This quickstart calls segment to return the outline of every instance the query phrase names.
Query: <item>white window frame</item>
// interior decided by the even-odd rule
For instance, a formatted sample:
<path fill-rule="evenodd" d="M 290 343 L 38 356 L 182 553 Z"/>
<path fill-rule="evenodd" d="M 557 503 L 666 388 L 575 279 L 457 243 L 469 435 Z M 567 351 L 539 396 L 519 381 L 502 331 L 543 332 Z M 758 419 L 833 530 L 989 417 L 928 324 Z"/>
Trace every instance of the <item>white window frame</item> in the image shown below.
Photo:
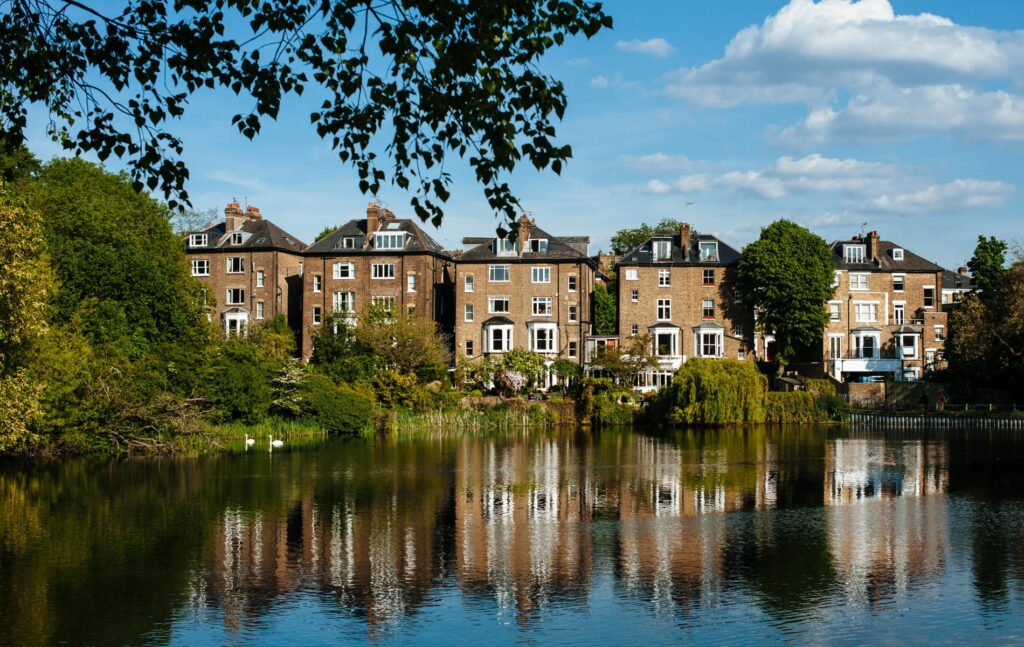
<path fill-rule="evenodd" d="M 373 263 L 371 266 L 371 278 L 375 280 L 392 280 L 396 278 L 395 270 L 397 266 L 393 263 Z"/>
<path fill-rule="evenodd" d="M 374 234 L 374 248 L 378 250 L 401 250 L 405 248 L 407 239 L 407 234 L 403 232 L 388 231 L 390 232 L 379 232 Z"/>
<path fill-rule="evenodd" d="M 632 289 L 631 292 L 631 302 L 634 303 L 638 303 L 639 299 L 639 290 L 637 289 Z"/>
<path fill-rule="evenodd" d="M 862 359 L 875 359 L 879 358 L 880 350 L 880 332 L 872 331 L 861 331 L 852 333 L 854 353 L 855 358 Z M 864 344 L 863 340 L 869 338 L 873 340 L 872 349 L 872 354 L 868 356 L 864 355 Z"/>
<path fill-rule="evenodd" d="M 679 328 L 662 328 L 654 327 L 652 330 L 652 342 L 653 346 L 652 351 L 656 357 L 677 357 L 681 356 Z M 660 353 L 659 337 L 664 336 L 668 336 L 669 342 L 667 353 Z"/>
<path fill-rule="evenodd" d="M 533 266 L 531 269 L 531 283 L 543 283 L 545 284 L 550 283 L 551 269 L 549 266 Z"/>
<path fill-rule="evenodd" d="M 656 319 L 659 321 L 671 321 L 672 299 L 658 299 L 656 307 Z"/>
<path fill-rule="evenodd" d="M 189 237 L 189 247 L 204 247 L 208 246 L 208 234 L 191 234 Z"/>
<path fill-rule="evenodd" d="M 513 326 L 509 324 L 492 324 L 485 327 L 485 347 L 487 352 L 492 353 L 503 353 L 512 350 L 513 346 Z M 502 346 L 496 349 L 495 342 L 495 333 L 501 331 Z"/>
<path fill-rule="evenodd" d="M 638 281 L 638 268 L 627 268 L 625 271 L 625 280 L 630 281 Z"/>
<path fill-rule="evenodd" d="M 841 334 L 829 334 L 828 359 L 842 359 L 844 340 L 845 335 Z"/>
<path fill-rule="evenodd" d="M 207 259 L 193 259 L 191 263 L 192 269 L 192 276 L 210 276 L 210 261 Z"/>
<path fill-rule="evenodd" d="M 397 298 L 392 295 L 375 295 L 371 297 L 371 305 L 375 307 L 384 306 L 388 311 L 393 313 L 397 304 Z"/>
<path fill-rule="evenodd" d="M 488 313 L 493 314 L 507 314 L 510 312 L 511 298 L 508 296 L 493 296 L 488 298 Z M 495 310 L 495 303 L 504 302 L 505 306 L 503 310 Z"/>
<path fill-rule="evenodd" d="M 631 336 L 635 336 L 639 334 L 639 325 L 635 323 L 631 325 L 631 329 L 630 334 Z"/>
<path fill-rule="evenodd" d="M 312 293 L 320 293 L 322 290 L 322 276 L 319 274 L 312 274 Z"/>
<path fill-rule="evenodd" d="M 567 347 L 567 357 L 573 359 L 578 358 L 578 342 L 574 340 L 568 342 Z"/>
<path fill-rule="evenodd" d="M 475 288 L 474 281 L 474 277 L 471 273 L 464 276 L 464 292 L 470 293 L 474 292 Z"/>
<path fill-rule="evenodd" d="M 916 360 L 919 358 L 920 350 L 919 336 L 915 333 L 909 334 L 899 334 L 895 335 L 897 351 L 899 358 L 905 360 Z M 906 351 L 907 347 L 906 342 L 909 338 L 912 342 L 911 347 L 912 351 L 909 355 Z"/>
<path fill-rule="evenodd" d="M 842 322 L 842 309 L 843 301 L 828 301 L 829 313 L 829 322 Z"/>
<path fill-rule="evenodd" d="M 671 287 L 671 273 L 670 269 L 666 268 L 658 269 L 658 287 Z"/>
<path fill-rule="evenodd" d="M 548 251 L 548 239 L 530 239 L 529 241 L 530 251 L 534 253 L 544 253 Z"/>
<path fill-rule="evenodd" d="M 356 246 L 357 241 L 356 237 L 348 236 L 342 237 L 342 249 L 356 249 L 357 245 Z"/>
<path fill-rule="evenodd" d="M 569 323 L 578 323 L 578 306 L 574 304 L 567 305 L 567 318 Z"/>
<path fill-rule="evenodd" d="M 255 303 L 256 319 L 259 320 L 264 319 L 265 306 L 263 301 L 258 301 Z"/>
<path fill-rule="evenodd" d="M 702 286 L 707 287 L 716 285 L 716 278 L 715 268 L 704 268 L 702 271 Z M 710 276 L 710 282 L 708 277 Z"/>
<path fill-rule="evenodd" d="M 265 270 L 256 270 L 256 288 L 265 288 Z M 260 316 L 256 318 L 261 318 Z"/>
<path fill-rule="evenodd" d="M 334 262 L 332 269 L 332 276 L 334 280 L 351 280 L 355 279 L 356 273 L 356 268 L 353 262 Z"/>
<path fill-rule="evenodd" d="M 878 323 L 878 316 L 879 302 L 854 301 L 854 323 Z"/>
<path fill-rule="evenodd" d="M 900 248 L 893 248 L 892 253 L 893 260 L 900 261 L 904 260 L 904 249 Z"/>
<path fill-rule="evenodd" d="M 474 305 L 472 304 L 464 304 L 464 322 L 473 322 L 475 318 Z"/>
<path fill-rule="evenodd" d="M 488 265 L 488 282 L 502 283 L 506 282 L 510 282 L 510 265 L 505 264 Z M 503 274 L 504 278 L 500 278 Z"/>
<path fill-rule="evenodd" d="M 865 262 L 866 250 L 866 246 L 862 244 L 844 244 L 844 261 L 851 264 L 861 264 Z"/>
<path fill-rule="evenodd" d="M 715 304 L 713 299 L 702 299 L 702 319 L 715 319 Z M 710 309 L 710 314 L 707 313 Z"/>
<path fill-rule="evenodd" d="M 232 256 L 226 258 L 226 273 L 231 274 L 241 274 L 245 273 L 245 257 L 240 257 Z M 231 269 L 234 263 L 239 269 Z"/>
<path fill-rule="evenodd" d="M 893 292 L 904 292 L 906 284 L 906 278 L 905 274 L 892 274 Z"/>
<path fill-rule="evenodd" d="M 506 238 L 495 238 L 494 248 L 495 254 L 499 256 L 515 256 L 517 253 L 516 243 L 512 239 Z"/>
<path fill-rule="evenodd" d="M 464 353 L 466 357 L 473 357 L 474 351 L 474 341 L 471 339 L 469 339 L 464 341 Z"/>
<path fill-rule="evenodd" d="M 241 305 L 245 303 L 245 288 L 226 288 L 226 299 L 225 303 L 228 305 Z M 232 300 L 232 293 L 237 291 L 240 296 L 239 300 Z"/>
<path fill-rule="evenodd" d="M 351 315 L 355 313 L 356 304 L 355 303 L 355 292 L 349 291 L 335 291 L 332 295 L 332 312 Z"/>
<path fill-rule="evenodd" d="M 532 352 L 549 354 L 557 352 L 557 324 L 551 323 L 528 323 L 529 335 L 529 348 Z"/>
<path fill-rule="evenodd" d="M 738 323 L 733 323 L 732 328 L 732 337 L 743 339 L 743 328 L 742 324 Z"/>
<path fill-rule="evenodd" d="M 553 310 L 552 297 L 532 297 L 532 312 L 533 316 L 553 316 Z"/>
<path fill-rule="evenodd" d="M 893 325 L 903 325 L 906 321 L 906 303 L 903 301 L 893 301 Z"/>
<path fill-rule="evenodd" d="M 860 291 L 858 292 L 868 291 L 870 283 L 869 278 L 870 274 L 865 272 L 849 272 L 849 290 L 852 291 Z"/>
<path fill-rule="evenodd" d="M 924 308 L 934 309 L 936 300 L 936 289 L 934 285 L 926 285 L 922 287 L 922 302 Z M 928 304 L 928 297 L 927 295 L 929 290 L 931 290 L 931 305 Z"/>
<path fill-rule="evenodd" d="M 406 289 L 407 293 L 417 293 L 417 275 L 414 273 L 407 273 L 407 284 Z"/>
<path fill-rule="evenodd" d="M 842 271 L 838 270 L 835 270 L 834 273 L 832 287 L 835 288 L 839 287 L 841 280 Z"/>
<path fill-rule="evenodd" d="M 937 341 L 945 341 L 945 325 L 933 325 L 934 339 Z"/>
<path fill-rule="evenodd" d="M 718 243 L 715 241 L 703 241 L 698 243 L 698 248 L 700 255 L 700 261 L 707 262 L 716 262 L 719 260 L 718 247 Z"/>
<path fill-rule="evenodd" d="M 654 240 L 652 243 L 652 256 L 654 261 L 665 260 L 671 260 L 671 240 Z"/>
<path fill-rule="evenodd" d="M 567 288 L 568 292 L 577 292 L 578 286 L 578 278 L 576 274 L 572 274 L 567 276 Z"/>
<path fill-rule="evenodd" d="M 720 330 L 712 330 L 698 329 L 695 333 L 695 356 L 703 358 L 722 358 L 724 351 L 724 331 Z M 710 346 L 710 353 L 707 349 L 707 339 L 713 340 Z"/>
<path fill-rule="evenodd" d="M 231 232 L 230 241 L 230 245 L 239 245 L 243 243 L 243 236 L 242 232 L 237 232 Z"/>
<path fill-rule="evenodd" d="M 317 326 L 321 325 L 322 321 L 322 312 L 320 306 L 312 306 L 312 325 Z"/>

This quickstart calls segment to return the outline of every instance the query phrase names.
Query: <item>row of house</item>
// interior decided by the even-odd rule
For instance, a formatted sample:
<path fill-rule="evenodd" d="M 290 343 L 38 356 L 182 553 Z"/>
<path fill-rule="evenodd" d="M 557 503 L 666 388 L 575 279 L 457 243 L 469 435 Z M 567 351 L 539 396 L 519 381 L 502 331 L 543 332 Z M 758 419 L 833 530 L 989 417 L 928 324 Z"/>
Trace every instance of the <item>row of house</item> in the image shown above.
<path fill-rule="evenodd" d="M 300 333 L 302 357 L 311 356 L 314 336 L 333 312 L 356 318 L 363 308 L 376 304 L 433 319 L 450 338 L 455 359 L 499 356 L 515 348 L 536 352 L 550 361 L 563 357 L 588 366 L 602 347 L 616 346 L 637 335 L 649 335 L 657 366 L 636 379 L 639 389 L 662 386 L 689 357 L 772 360 L 772 339 L 755 331 L 755 314 L 735 286 L 734 273 L 741 253 L 723 241 L 683 224 L 675 234 L 654 236 L 618 259 L 590 255 L 589 237 L 552 235 L 525 215 L 519 219 L 516 240 L 491 237 L 465 238 L 461 250 L 446 250 L 412 220 L 399 218 L 376 203 L 369 204 L 365 218 L 352 219 L 309 246 L 262 217 L 258 208 L 229 203 L 223 221 L 187 235 L 186 248 L 192 275 L 208 287 L 211 320 L 216 318 L 227 335 L 243 333 L 252 322 L 282 316 Z M 941 361 L 949 308 L 971 286 L 963 271 L 951 272 L 874 233 L 833 243 L 836 293 L 827 305 L 830 320 L 822 341 L 821 369 L 839 381 L 891 377 L 915 380 Z M 591 303 L 596 282 L 606 281 L 613 271 L 618 279 L 618 335 L 595 335 Z"/>

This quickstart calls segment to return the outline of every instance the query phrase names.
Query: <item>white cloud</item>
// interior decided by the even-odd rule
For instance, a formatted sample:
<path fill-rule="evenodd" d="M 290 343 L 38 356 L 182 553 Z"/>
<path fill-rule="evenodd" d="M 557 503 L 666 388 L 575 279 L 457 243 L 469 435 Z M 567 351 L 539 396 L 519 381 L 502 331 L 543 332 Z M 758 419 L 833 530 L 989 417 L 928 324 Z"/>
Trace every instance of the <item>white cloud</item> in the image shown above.
<path fill-rule="evenodd" d="M 871 200 L 871 206 L 882 211 L 904 213 L 953 213 L 967 209 L 988 208 L 1001 206 L 1014 191 L 1013 185 L 998 181 L 987 181 L 972 179 L 958 179 L 947 183 L 934 185 L 918 191 L 893 195 L 883 195 Z"/>
<path fill-rule="evenodd" d="M 656 57 L 657 58 L 665 58 L 675 53 L 676 49 L 666 40 L 662 38 L 651 38 L 646 40 L 635 39 L 628 41 L 618 41 L 615 46 L 619 50 L 633 53 L 637 53 Z"/>
<path fill-rule="evenodd" d="M 621 155 L 618 159 L 628 166 L 639 170 L 658 171 L 678 171 L 687 170 L 693 167 L 693 163 L 686 155 L 672 155 L 660 152 L 650 154 L 637 156 L 633 155 Z"/>
<path fill-rule="evenodd" d="M 211 171 L 205 175 L 207 178 L 221 184 L 226 184 L 257 192 L 265 192 L 268 188 L 265 182 L 258 178 L 250 175 L 249 176 L 221 169 Z"/>
<path fill-rule="evenodd" d="M 699 192 L 720 189 L 742 193 L 761 199 L 774 200 L 801 195 L 828 195 L 833 204 L 838 203 L 851 207 L 858 213 L 868 210 L 910 214 L 945 213 L 1001 206 L 1015 190 L 1013 185 L 998 181 L 970 179 L 957 179 L 944 184 L 934 184 L 910 171 L 888 164 L 851 159 L 839 159 L 813 154 L 801 158 L 781 157 L 772 164 L 760 170 L 735 170 L 716 175 L 699 174 L 683 175 L 671 181 L 652 179 L 645 186 L 644 191 L 658 194 Z M 845 222 L 830 212 L 808 223 L 812 225 L 827 225 Z"/>
<path fill-rule="evenodd" d="M 1024 99 L 1011 93 L 1014 86 L 1024 82 L 1024 69 L 1018 63 L 1024 56 L 1024 31 L 1007 31 L 964 26 L 931 14 L 897 15 L 888 0 L 793 0 L 758 26 L 744 28 L 731 40 L 721 58 L 670 74 L 665 93 L 690 103 L 713 107 L 726 107 L 749 103 L 808 103 L 813 109 L 801 122 L 781 134 L 789 144 L 812 145 L 841 138 L 856 140 L 901 137 L 939 132 L 982 138 L 1021 138 L 1024 133 Z"/>
<path fill-rule="evenodd" d="M 567 66 L 577 68 L 588 67 L 593 63 L 589 57 L 574 57 L 576 58 L 571 58 L 566 62 Z"/>
<path fill-rule="evenodd" d="M 599 74 L 591 79 L 590 86 L 594 88 L 607 88 L 609 84 L 608 79 L 603 75 Z"/>

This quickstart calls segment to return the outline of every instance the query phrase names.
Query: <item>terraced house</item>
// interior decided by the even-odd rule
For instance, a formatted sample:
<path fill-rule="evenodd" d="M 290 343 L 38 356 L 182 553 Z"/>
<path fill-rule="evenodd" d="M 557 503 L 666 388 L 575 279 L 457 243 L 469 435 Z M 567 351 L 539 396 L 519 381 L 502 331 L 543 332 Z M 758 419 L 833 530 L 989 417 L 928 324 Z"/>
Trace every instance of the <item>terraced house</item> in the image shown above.
<path fill-rule="evenodd" d="M 871 231 L 866 235 L 832 243 L 833 258 L 837 268 L 835 275 L 836 293 L 828 305 L 830 319 L 824 338 L 825 369 L 838 381 L 856 381 L 889 378 L 900 380 L 916 380 L 940 363 L 947 329 L 947 314 L 943 310 L 941 301 L 945 269 L 894 243 L 881 240 L 877 231 Z"/>
<path fill-rule="evenodd" d="M 207 305 L 210 318 L 221 325 L 226 335 L 244 334 L 252 322 L 284 315 L 293 329 L 298 330 L 302 319 L 302 284 L 304 243 L 268 220 L 264 219 L 257 207 L 249 206 L 243 211 L 239 203 L 231 202 L 225 209 L 225 219 L 204 229 L 187 234 L 185 241 L 186 253 L 192 276 L 208 287 Z"/>
<path fill-rule="evenodd" d="M 752 310 L 744 304 L 734 285 L 733 275 L 741 253 L 712 235 L 696 233 L 689 224 L 683 224 L 675 235 L 653 237 L 623 256 L 617 264 L 619 335 L 624 344 L 626 337 L 650 333 L 658 367 L 638 377 L 638 387 L 644 390 L 666 385 L 680 366 L 690 357 L 748 359 L 753 357 L 754 324 Z"/>
<path fill-rule="evenodd" d="M 462 244 L 471 246 L 457 257 L 455 268 L 456 320 L 454 325 L 456 354 L 460 358 L 495 357 L 514 349 L 528 350 L 543 355 L 549 364 L 560 357 L 582 363 L 583 344 L 591 329 L 590 307 L 596 267 L 588 255 L 589 238 L 584 236 L 568 237 L 555 236 L 539 228 L 533 220 L 524 215 L 518 221 L 518 238 L 465 238 Z"/>
<path fill-rule="evenodd" d="M 306 268 L 302 293 L 303 297 L 302 354 L 307 360 L 312 352 L 312 337 L 330 313 L 343 313 L 355 318 L 359 312 L 372 305 L 404 310 L 434 319 L 440 324 L 443 332 L 451 332 L 452 296 L 452 258 L 412 220 L 396 218 L 392 212 L 370 202 L 364 219 L 352 219 L 306 249 Z"/>

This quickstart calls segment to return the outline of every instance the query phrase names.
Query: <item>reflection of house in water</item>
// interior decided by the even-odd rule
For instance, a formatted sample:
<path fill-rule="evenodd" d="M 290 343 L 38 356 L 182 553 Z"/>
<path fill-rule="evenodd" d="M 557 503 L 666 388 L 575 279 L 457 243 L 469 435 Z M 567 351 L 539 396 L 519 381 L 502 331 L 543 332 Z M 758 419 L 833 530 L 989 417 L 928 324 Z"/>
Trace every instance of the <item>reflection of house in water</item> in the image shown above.
<path fill-rule="evenodd" d="M 829 548 L 835 562 L 842 588 L 851 600 L 874 604 L 910 587 L 918 581 L 939 574 L 946 559 L 948 525 L 945 494 L 948 487 L 948 455 L 946 446 L 919 441 L 847 440 L 830 442 L 826 456 L 825 492 L 826 524 Z"/>
<path fill-rule="evenodd" d="M 455 555 L 458 575 L 465 593 L 493 595 L 500 609 L 528 613 L 544 606 L 553 598 L 587 598 L 592 567 L 591 496 L 587 493 L 586 464 L 590 456 L 581 456 L 571 438 L 539 440 L 535 443 L 463 442 L 457 452 L 455 498 Z"/>
<path fill-rule="evenodd" d="M 659 610 L 670 612 L 674 606 L 712 605 L 725 586 L 727 519 L 725 515 L 713 513 L 768 509 L 775 507 L 777 474 L 770 443 L 746 439 L 720 447 L 702 448 L 695 457 L 677 447 L 652 438 L 637 436 L 634 443 L 635 456 L 621 462 L 617 497 L 620 523 L 619 528 L 617 570 L 620 581 L 625 588 L 651 599 Z M 737 460 L 737 450 L 746 460 Z"/>
<path fill-rule="evenodd" d="M 444 502 L 419 491 L 416 497 L 393 485 L 363 493 L 354 488 L 332 494 L 331 501 L 320 505 L 310 490 L 302 493 L 294 503 L 271 506 L 254 512 L 227 507 L 215 529 L 208 563 L 200 567 L 207 580 L 193 586 L 193 598 L 197 605 L 222 609 L 226 626 L 238 628 L 267 613 L 286 594 L 302 589 L 312 589 L 333 597 L 339 606 L 367 619 L 369 627 L 412 613 L 435 584 L 434 576 L 443 571 L 441 558 L 446 551 L 438 545 L 437 523 Z"/>

